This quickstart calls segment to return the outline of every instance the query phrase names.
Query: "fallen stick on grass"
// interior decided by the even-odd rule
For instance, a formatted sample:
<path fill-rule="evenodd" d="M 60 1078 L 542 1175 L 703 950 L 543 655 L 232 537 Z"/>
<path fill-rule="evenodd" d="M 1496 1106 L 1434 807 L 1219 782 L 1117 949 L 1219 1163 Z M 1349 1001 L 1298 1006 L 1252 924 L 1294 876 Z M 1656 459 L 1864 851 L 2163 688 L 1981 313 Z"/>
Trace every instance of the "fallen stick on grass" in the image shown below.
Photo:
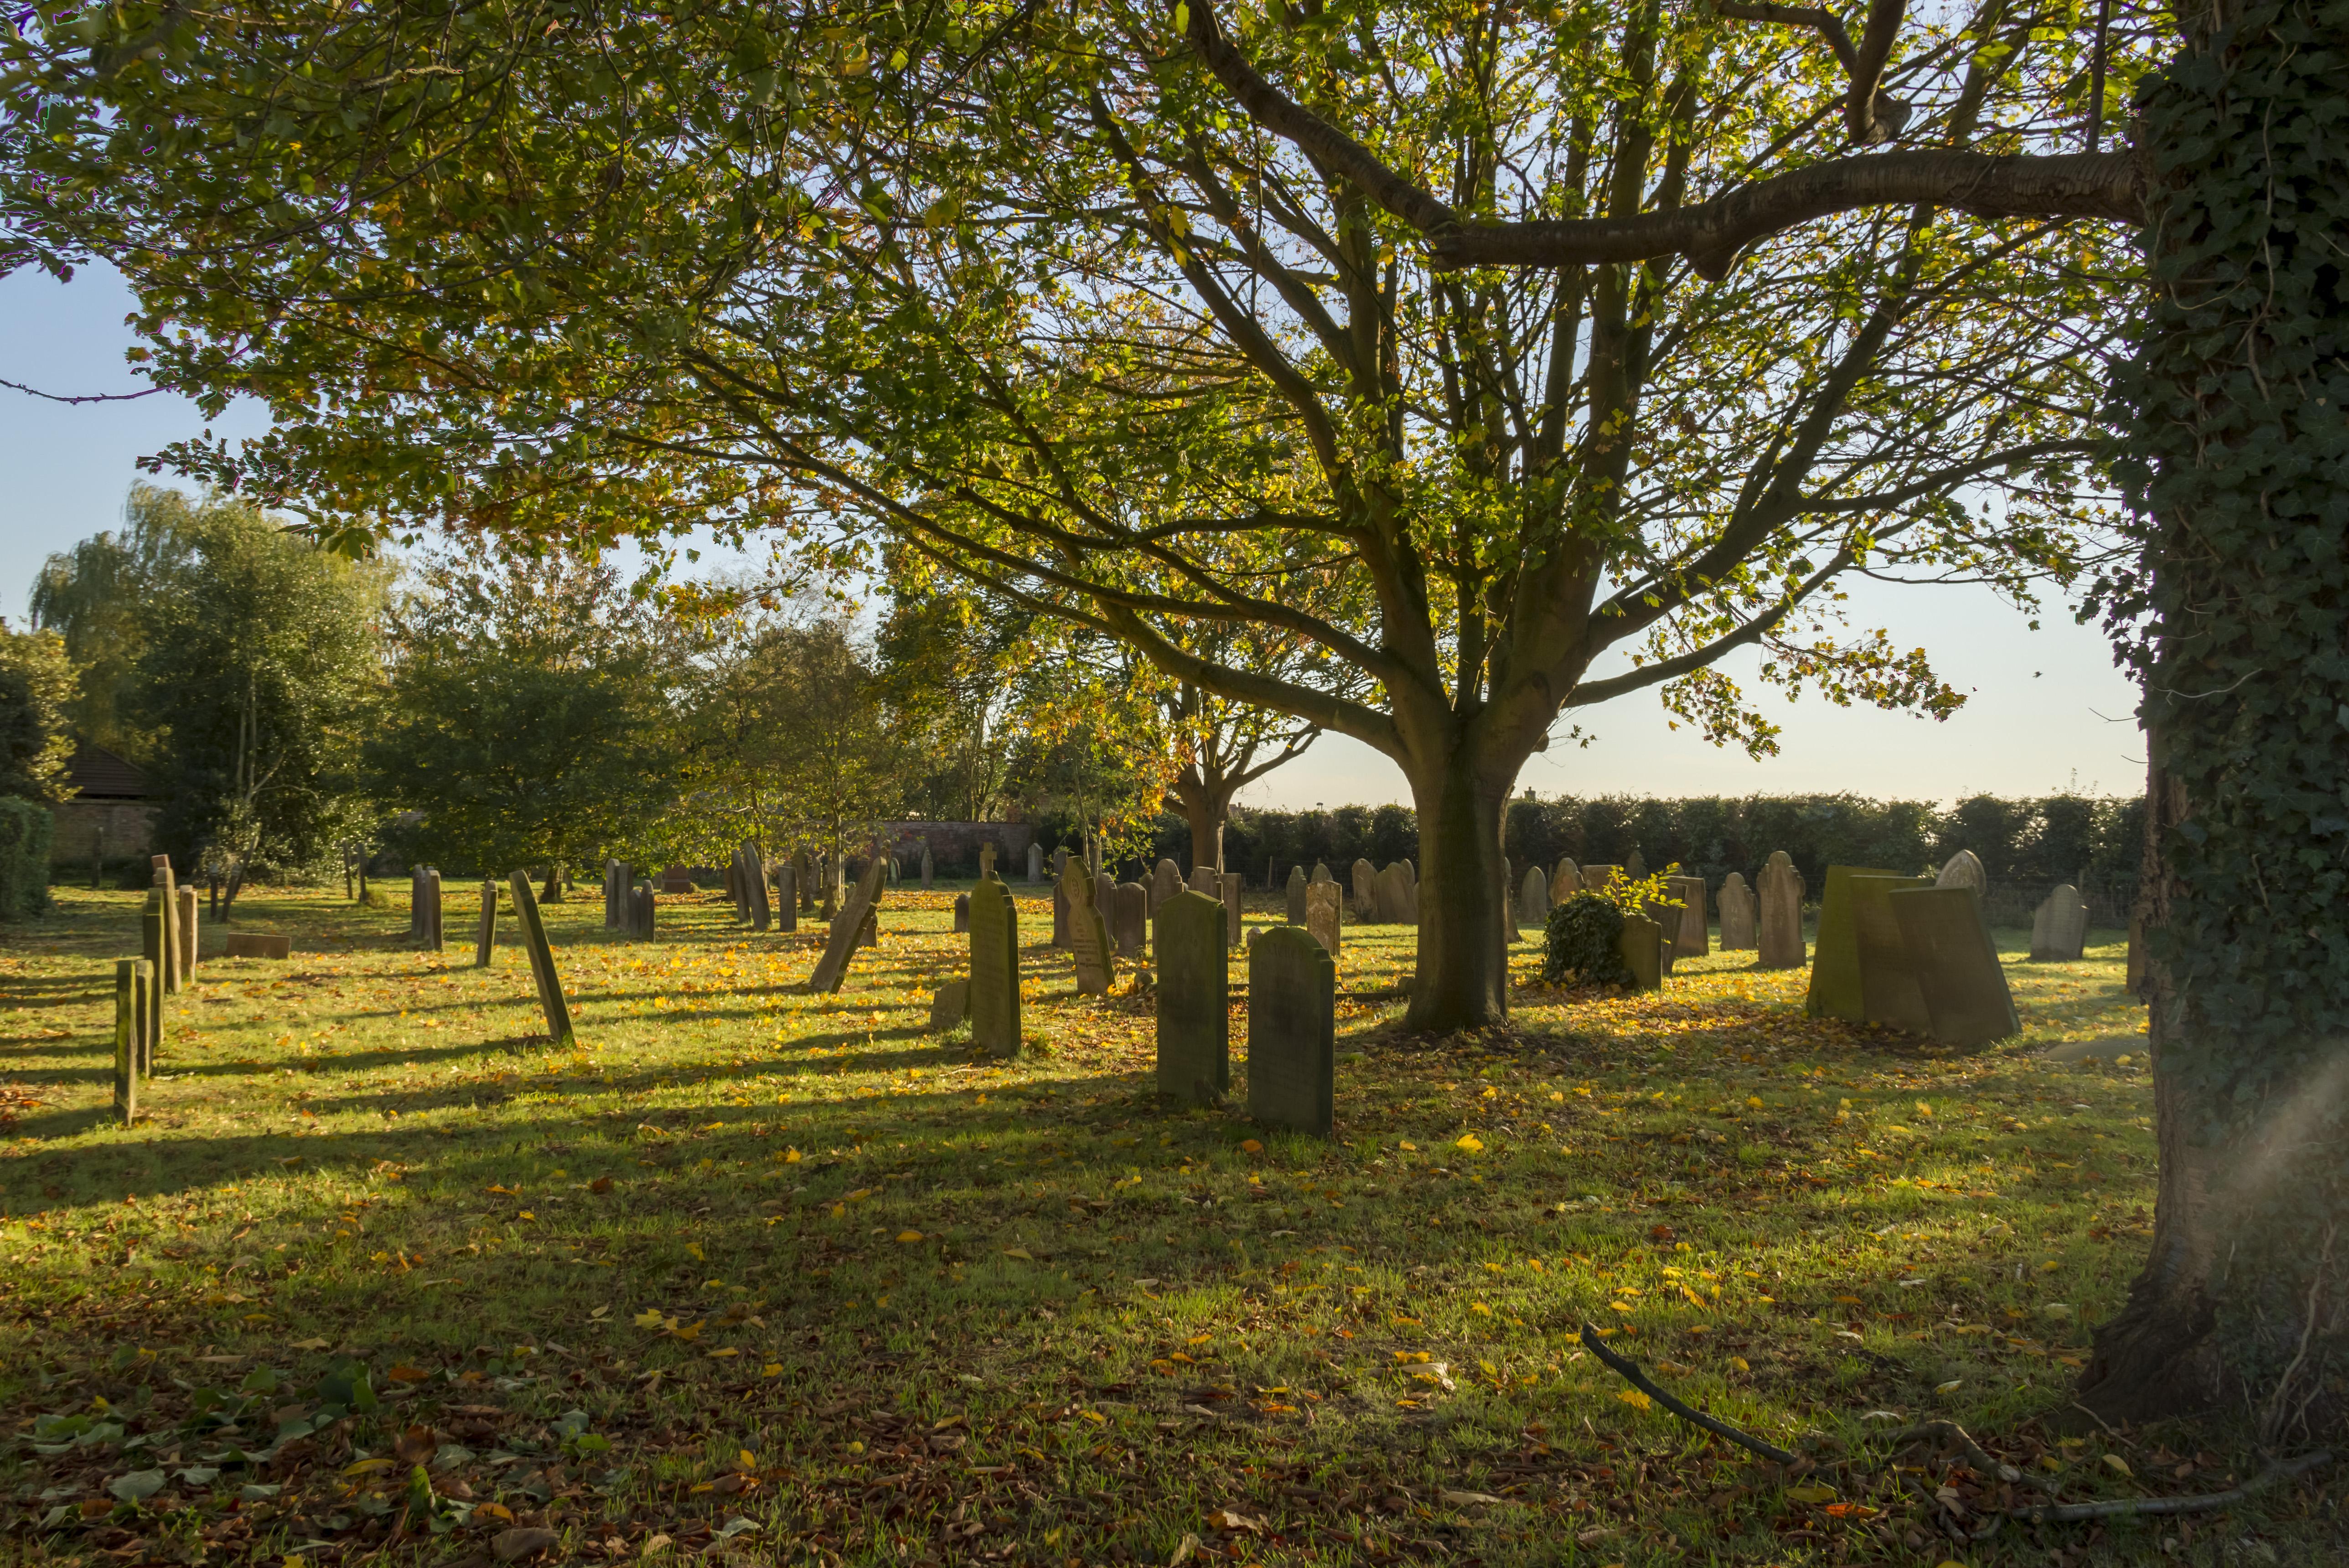
<path fill-rule="evenodd" d="M 2251 1480 L 2224 1492 L 2183 1497 L 2133 1499 L 2065 1504 L 2043 1503 L 2006 1511 L 2008 1516 L 2034 1522 L 2070 1522 L 2106 1518 L 2189 1513 L 2227 1507 L 2330 1462 L 2333 1456 L 2329 1449 L 2319 1449 L 2273 1465 Z"/>
<path fill-rule="evenodd" d="M 1690 1407 L 1655 1384 L 1635 1363 L 1611 1351 L 1601 1343 L 1594 1326 L 1587 1323 L 1580 1328 L 1580 1343 L 1600 1360 L 1673 1415 L 1781 1465 L 1795 1464 L 1797 1456 Z"/>

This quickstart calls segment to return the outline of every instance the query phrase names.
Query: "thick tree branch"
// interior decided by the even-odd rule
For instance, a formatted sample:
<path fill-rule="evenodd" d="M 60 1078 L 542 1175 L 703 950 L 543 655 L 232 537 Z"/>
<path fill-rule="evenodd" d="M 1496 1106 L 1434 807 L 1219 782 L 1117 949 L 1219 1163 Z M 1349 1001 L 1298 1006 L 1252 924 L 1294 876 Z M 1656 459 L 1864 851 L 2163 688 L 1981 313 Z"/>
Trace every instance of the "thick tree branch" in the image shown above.
<path fill-rule="evenodd" d="M 1845 549 L 1767 612 L 1720 638 L 1680 655 L 1605 679 L 1578 684 L 1565 706 L 1570 707 L 1591 707 L 1633 691 L 1659 685 L 1709 666 L 1732 651 L 1757 641 L 1775 628 L 1816 590 L 1853 563 L 1853 553 Z"/>

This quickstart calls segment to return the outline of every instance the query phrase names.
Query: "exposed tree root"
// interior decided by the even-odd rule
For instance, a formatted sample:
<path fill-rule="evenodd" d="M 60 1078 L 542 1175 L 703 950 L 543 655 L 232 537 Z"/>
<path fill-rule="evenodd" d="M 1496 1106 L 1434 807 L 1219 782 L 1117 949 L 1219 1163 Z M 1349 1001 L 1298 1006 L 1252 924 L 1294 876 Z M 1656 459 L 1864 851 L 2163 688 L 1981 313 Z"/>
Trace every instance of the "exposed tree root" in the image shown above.
<path fill-rule="evenodd" d="M 1580 1341 L 1592 1354 L 1673 1415 L 1779 1464 L 1790 1465 L 1797 1461 L 1795 1455 L 1692 1408 L 1655 1384 L 1635 1363 L 1609 1350 L 1600 1340 L 1594 1326 L 1587 1323 L 1580 1328 Z"/>

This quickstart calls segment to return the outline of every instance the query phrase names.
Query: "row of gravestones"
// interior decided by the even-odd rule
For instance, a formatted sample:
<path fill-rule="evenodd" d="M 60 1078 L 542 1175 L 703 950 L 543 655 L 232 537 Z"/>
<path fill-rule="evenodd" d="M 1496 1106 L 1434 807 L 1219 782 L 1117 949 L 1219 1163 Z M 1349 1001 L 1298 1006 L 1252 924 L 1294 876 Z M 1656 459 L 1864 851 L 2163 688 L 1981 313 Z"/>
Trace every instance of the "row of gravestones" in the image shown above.
<path fill-rule="evenodd" d="M 1874 868 L 1827 867 L 1807 1001 L 1810 1015 L 1891 1027 L 1953 1045 L 1975 1046 L 2018 1033 L 2019 1019 L 1983 910 L 1984 872 L 1971 851 L 1959 851 L 1935 877 L 1910 877 Z"/>
<path fill-rule="evenodd" d="M 1333 1119 L 1335 965 L 1330 948 L 1306 929 L 1284 924 L 1260 931 L 1248 944 L 1247 1113 L 1268 1125 L 1327 1135 Z M 1218 1102 L 1230 1084 L 1230 913 L 1235 902 L 1177 887 L 1153 911 L 1158 1088 L 1171 1097 L 1199 1103 Z M 929 1022 L 937 1030 L 968 1021 L 974 1049 L 1003 1058 L 1017 1055 L 1021 1046 L 1017 911 L 1010 891 L 987 870 L 968 898 L 969 975 L 938 991 Z M 1114 978 L 1115 956 L 1093 875 L 1081 862 L 1062 874 L 1081 994 L 1104 994 Z M 1333 890 L 1320 902 L 1334 920 L 1339 902 Z M 1219 877 L 1207 867 L 1195 875 Z"/>

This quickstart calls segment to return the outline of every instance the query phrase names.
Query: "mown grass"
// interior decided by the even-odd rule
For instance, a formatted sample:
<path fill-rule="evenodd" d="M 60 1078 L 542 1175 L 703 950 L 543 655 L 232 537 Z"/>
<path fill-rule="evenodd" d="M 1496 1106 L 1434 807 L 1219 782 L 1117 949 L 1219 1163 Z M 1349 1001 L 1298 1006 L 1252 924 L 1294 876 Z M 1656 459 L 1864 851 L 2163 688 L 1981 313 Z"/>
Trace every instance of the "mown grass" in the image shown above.
<path fill-rule="evenodd" d="M 2011 965 L 2027 1033 L 1996 1050 L 1961 1054 L 1802 1016 L 1802 975 L 1754 972 L 1742 954 L 1684 962 L 1661 997 L 1521 991 L 1508 1028 L 1433 1042 L 1394 1033 L 1406 932 L 1357 927 L 1343 959 L 1337 1136 L 1317 1141 L 1154 1100 L 1147 994 L 1076 999 L 1065 954 L 1027 949 L 1029 1056 L 992 1065 L 924 1030 L 930 988 L 961 968 L 946 892 L 896 892 L 839 995 L 802 991 L 821 934 L 750 935 L 716 895 L 665 901 L 657 943 L 606 935 L 592 892 L 547 910 L 580 1026 L 576 1052 L 547 1051 L 520 954 L 471 968 L 471 894 L 450 889 L 444 954 L 405 950 L 405 916 L 314 892 L 249 896 L 239 924 L 296 934 L 290 964 L 212 958 L 180 999 L 139 1126 L 109 1125 L 109 957 L 131 949 L 136 895 L 62 892 L 59 913 L 0 949 L 13 1117 L 0 1168 L 0 1392 L 16 1436 L 1 1471 L 15 1561 L 442 1561 L 544 1547 L 550 1561 L 635 1562 L 696 1551 L 756 1561 L 1366 1563 L 2132 1562 L 2227 1551 L 2326 1561 L 2333 1521 L 2313 1487 L 2204 1519 L 1967 1532 L 1997 1490 L 1913 1442 L 1892 1464 L 1887 1429 L 1950 1417 L 2075 1497 L 2213 1489 L 2257 1460 L 2214 1434 L 2058 1429 L 2072 1370 L 2142 1258 L 2155 1174 L 2143 1063 L 2040 1061 L 2045 1045 L 2141 1030 L 2112 945 L 2073 965 Z M 1784 1472 L 1647 1409 L 1575 1342 L 1587 1319 L 1682 1394 L 1805 1456 Z M 1023 933 L 1050 929 L 1044 900 L 1022 898 Z"/>

